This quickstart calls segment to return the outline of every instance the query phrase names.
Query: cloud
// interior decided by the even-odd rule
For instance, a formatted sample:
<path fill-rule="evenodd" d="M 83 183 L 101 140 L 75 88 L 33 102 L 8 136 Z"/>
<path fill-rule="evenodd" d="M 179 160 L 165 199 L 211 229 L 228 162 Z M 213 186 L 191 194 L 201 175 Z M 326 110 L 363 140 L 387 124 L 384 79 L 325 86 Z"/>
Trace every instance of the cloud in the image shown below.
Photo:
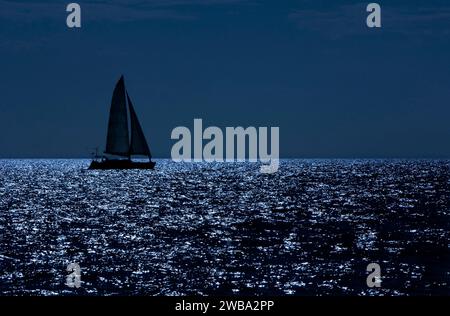
<path fill-rule="evenodd" d="M 102 1 L 104 0 L 79 1 L 73 0 L 81 5 L 83 20 L 92 21 L 102 21 L 106 20 L 114 22 L 121 22 L 152 19 L 162 19 L 191 20 L 196 18 L 195 13 L 195 8 L 200 7 L 239 4 L 247 1 L 243 0 L 152 0 L 148 1 L 132 0 L 120 0 Z M 50 19 L 65 19 L 66 14 L 65 8 L 70 1 L 22 1 L 0 0 L 0 19 L 18 22 L 33 22 L 37 20 Z"/>
<path fill-rule="evenodd" d="M 92 1 L 88 2 L 80 2 L 82 15 L 83 20 L 91 21 L 92 20 L 115 20 L 119 22 L 125 21 L 160 18 L 171 19 L 186 19 L 191 18 L 187 15 L 183 15 L 171 10 L 159 9 L 142 8 L 132 1 L 127 4 L 118 1 L 114 1 L 109 3 Z M 8 20 L 17 23 L 23 23 L 39 21 L 48 19 L 55 20 L 64 20 L 67 15 L 66 10 L 66 6 L 69 2 L 62 3 L 60 2 L 26 2 L 8 1 L 0 1 L 0 19 Z"/>
<path fill-rule="evenodd" d="M 382 4 L 382 27 L 380 31 L 384 34 L 394 34 L 421 39 L 428 37 L 446 37 L 450 35 L 450 5 L 444 6 L 416 5 L 412 4 L 391 6 Z M 331 8 L 316 8 L 300 9 L 291 11 L 288 17 L 299 29 L 314 32 L 336 39 L 344 37 L 359 35 L 371 31 L 366 25 L 366 19 L 369 13 L 365 12 L 367 3 L 355 3 L 338 6 Z"/>
<path fill-rule="evenodd" d="M 366 13 L 364 5 L 344 5 L 330 9 L 316 9 L 312 8 L 306 9 L 299 9 L 291 12 L 288 17 L 290 21 L 294 23 L 299 29 L 306 30 L 318 33 L 322 33 L 328 36 L 335 38 L 361 33 L 364 30 Z"/>
<path fill-rule="evenodd" d="M 387 14 L 386 20 L 389 24 L 389 26 L 393 32 L 397 31 L 397 32 L 409 35 L 435 36 L 446 36 L 450 35 L 450 6 L 446 7 L 424 7 L 415 9 L 409 8 L 399 8 Z"/>
<path fill-rule="evenodd" d="M 202 8 L 215 8 L 219 10 L 223 8 L 250 2 L 249 0 L 149 0 L 145 1 L 139 0 L 81 0 L 61 1 L 39 0 L 35 1 L 17 0 L 0 0 L 0 50 L 4 52 L 16 52 L 36 50 L 46 46 L 57 37 L 62 30 L 66 31 L 65 22 L 67 16 L 66 7 L 71 2 L 79 3 L 81 7 L 82 25 L 96 22 L 105 23 L 125 23 L 149 20 L 190 21 L 198 19 Z M 48 32 L 49 28 L 53 28 L 55 32 Z M 61 27 L 53 27 L 57 24 Z"/>

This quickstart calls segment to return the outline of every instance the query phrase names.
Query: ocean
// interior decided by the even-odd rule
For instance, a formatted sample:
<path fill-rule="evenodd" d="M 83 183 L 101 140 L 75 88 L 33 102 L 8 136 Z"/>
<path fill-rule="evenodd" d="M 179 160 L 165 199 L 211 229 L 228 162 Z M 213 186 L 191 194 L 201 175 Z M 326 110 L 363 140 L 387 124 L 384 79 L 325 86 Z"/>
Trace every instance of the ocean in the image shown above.
<path fill-rule="evenodd" d="M 282 160 L 276 174 L 260 174 L 258 163 L 175 163 L 169 160 L 157 160 L 156 170 L 87 171 L 90 160 L 0 160 L 0 295 L 389 295 L 450 295 L 450 160 Z M 73 288 L 66 286 L 66 266 L 75 262 L 81 267 L 81 287 Z M 381 287 L 371 287 L 367 285 L 369 263 L 379 263 Z"/>

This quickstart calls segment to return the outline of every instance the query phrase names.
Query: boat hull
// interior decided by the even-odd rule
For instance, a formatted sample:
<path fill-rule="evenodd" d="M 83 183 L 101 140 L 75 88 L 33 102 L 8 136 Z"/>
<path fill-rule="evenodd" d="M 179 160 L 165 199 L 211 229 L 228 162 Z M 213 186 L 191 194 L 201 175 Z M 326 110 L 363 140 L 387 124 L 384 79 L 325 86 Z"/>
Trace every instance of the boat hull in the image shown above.
<path fill-rule="evenodd" d="M 153 170 L 156 163 L 151 161 L 149 162 L 134 162 L 130 160 L 107 160 L 97 161 L 93 160 L 88 169 L 91 170 L 111 170 L 134 169 L 148 169 Z"/>

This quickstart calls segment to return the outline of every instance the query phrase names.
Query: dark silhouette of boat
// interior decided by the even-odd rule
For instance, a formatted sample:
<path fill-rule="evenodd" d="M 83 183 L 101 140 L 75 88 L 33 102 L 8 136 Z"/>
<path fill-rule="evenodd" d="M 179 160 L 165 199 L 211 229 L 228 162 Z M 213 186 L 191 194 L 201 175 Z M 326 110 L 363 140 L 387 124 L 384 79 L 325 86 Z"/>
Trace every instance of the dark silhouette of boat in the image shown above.
<path fill-rule="evenodd" d="M 151 160 L 151 153 L 140 124 L 130 98 L 126 90 L 123 76 L 122 75 L 115 87 L 112 98 L 108 126 L 106 149 L 102 157 L 96 156 L 89 166 L 89 169 L 153 169 L 156 163 Z M 131 156 L 148 156 L 149 162 L 131 161 Z M 128 114 L 130 121 L 130 126 L 128 126 Z"/>

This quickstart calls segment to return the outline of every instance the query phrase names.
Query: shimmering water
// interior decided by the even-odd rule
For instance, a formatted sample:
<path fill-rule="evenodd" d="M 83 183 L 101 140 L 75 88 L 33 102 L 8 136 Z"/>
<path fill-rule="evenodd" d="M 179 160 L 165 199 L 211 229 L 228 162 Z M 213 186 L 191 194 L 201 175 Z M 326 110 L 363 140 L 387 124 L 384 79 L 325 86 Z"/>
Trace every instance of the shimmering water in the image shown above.
<path fill-rule="evenodd" d="M 87 171 L 88 160 L 0 160 L 0 294 L 58 294 L 121 295 L 232 294 L 315 295 L 319 294 L 358 295 L 450 294 L 450 209 L 450 161 L 320 160 L 283 160 L 278 173 L 271 175 L 259 174 L 259 165 L 250 163 L 220 164 L 179 164 L 159 159 L 156 171 Z M 82 286 L 78 290 L 65 286 L 66 265 L 72 262 L 80 263 Z M 371 289 L 366 286 L 366 267 L 371 261 L 381 265 L 382 288 Z"/>

